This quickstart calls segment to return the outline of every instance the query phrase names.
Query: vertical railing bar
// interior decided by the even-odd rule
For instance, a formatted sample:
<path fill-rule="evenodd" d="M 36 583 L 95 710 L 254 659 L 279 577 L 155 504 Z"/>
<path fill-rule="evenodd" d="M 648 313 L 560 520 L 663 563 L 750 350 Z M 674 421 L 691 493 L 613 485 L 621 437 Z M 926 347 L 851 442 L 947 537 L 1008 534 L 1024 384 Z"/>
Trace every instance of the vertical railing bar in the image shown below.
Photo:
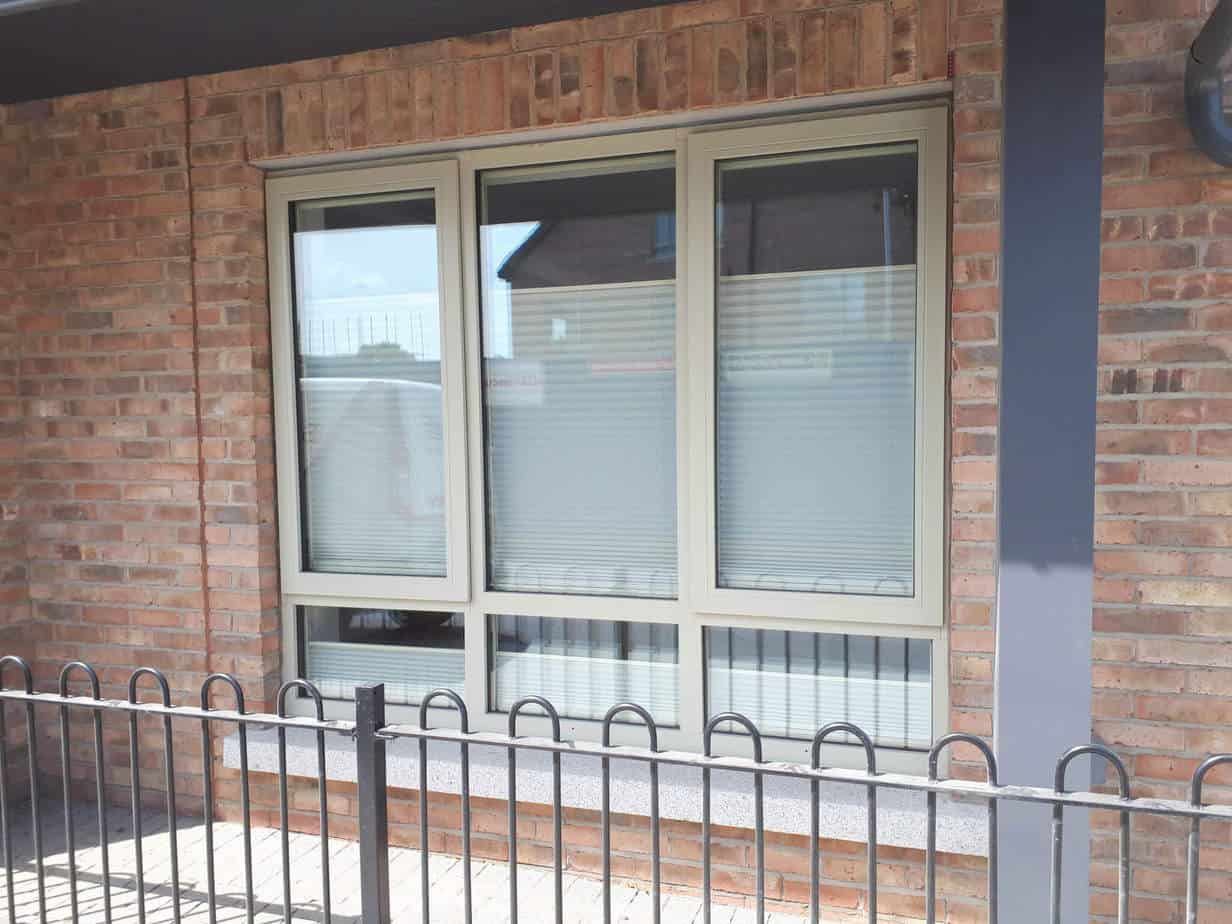
<path fill-rule="evenodd" d="M 763 774 L 758 770 L 752 770 L 754 786 L 755 883 L 755 918 L 759 924 L 765 924 L 765 875 Z M 711 717 L 705 725 L 703 736 L 704 756 L 708 758 L 712 756 L 713 733 L 719 724 L 728 723 L 741 725 L 751 737 L 754 763 L 761 763 L 763 759 L 762 738 L 755 724 L 746 716 L 733 712 L 724 712 Z M 703 902 L 704 924 L 710 924 L 710 874 L 709 851 L 710 827 L 710 787 L 709 768 L 703 770 Z"/>
<path fill-rule="evenodd" d="M 463 740 L 460 745 L 461 763 L 460 767 L 461 775 L 463 870 L 463 891 L 465 924 L 471 924 L 473 915 L 472 896 L 471 817 L 469 775 L 469 744 Z M 459 713 L 460 732 L 469 735 L 469 717 L 464 701 L 455 691 L 444 688 L 431 691 L 420 701 L 419 723 L 421 729 L 427 730 L 427 711 L 431 703 L 438 698 L 448 699 Z M 421 773 L 421 798 L 426 798 L 428 783 L 426 772 L 426 739 L 421 738 L 420 764 L 424 769 Z M 426 816 L 421 815 L 421 828 L 427 829 Z M 427 908 L 422 919 L 427 922 Z M 426 896 L 428 890 L 425 884 L 424 891 Z M 425 849 L 423 855 L 428 856 Z"/>
<path fill-rule="evenodd" d="M 461 785 L 463 829 L 462 833 L 463 859 L 464 924 L 472 924 L 473 918 L 472 848 L 471 839 L 471 809 L 469 775 L 469 744 L 463 740 L 461 744 Z M 464 733 L 468 730 L 464 724 L 462 729 Z"/>
<path fill-rule="evenodd" d="M 41 808 L 38 783 L 37 732 L 34 706 L 33 702 L 26 702 L 25 707 L 27 734 L 27 755 L 32 813 L 32 833 L 34 846 L 39 908 L 39 920 L 45 924 L 47 916 L 45 868 Z"/>
<path fill-rule="evenodd" d="M 130 786 L 132 806 L 132 826 L 135 852 L 134 865 L 138 922 L 144 924 L 146 919 L 144 878 L 143 835 L 141 812 L 140 783 L 140 772 L 137 739 L 138 734 L 137 713 L 129 713 L 130 763 Z"/>
<path fill-rule="evenodd" d="M 320 868 L 322 879 L 322 917 L 324 924 L 331 924 L 332 918 L 329 854 L 327 768 L 324 730 L 319 728 L 316 732 L 317 756 L 317 778 L 319 797 Z M 285 924 L 291 924 L 292 913 L 290 872 L 288 782 L 285 727 L 280 725 L 277 732 L 280 830 L 282 861 L 282 885 Z M 293 679 L 282 683 L 276 695 L 276 709 L 278 717 L 286 717 L 286 698 L 291 690 L 300 690 L 313 700 L 317 722 L 324 722 L 323 701 L 319 691 L 312 683 L 302 679 Z"/>
<path fill-rule="evenodd" d="M 1102 745 L 1088 744 L 1070 748 L 1057 762 L 1054 777 L 1054 791 L 1058 796 L 1065 792 L 1065 777 L 1068 766 L 1076 758 L 1083 755 L 1100 756 L 1115 769 L 1118 779 L 1120 797 L 1127 802 L 1132 798 L 1128 771 L 1119 756 Z M 1063 851 L 1063 804 L 1055 802 L 1052 811 L 1052 865 L 1050 882 L 1051 924 L 1060 924 L 1061 916 L 1063 873 L 1062 863 Z M 1129 924 L 1130 848 L 1129 813 L 1122 810 L 1119 814 L 1120 828 L 1118 839 L 1118 924 Z"/>
<path fill-rule="evenodd" d="M 247 733 L 246 723 L 240 723 L 237 730 L 240 755 L 240 773 L 241 803 L 245 890 L 246 919 L 249 924 L 253 924 L 255 913 L 252 846 L 251 811 Z"/>
<path fill-rule="evenodd" d="M 286 745 L 286 728 L 280 725 L 277 731 L 280 840 L 283 907 L 283 924 L 292 924 L 290 865 L 288 787 Z"/>
<path fill-rule="evenodd" d="M 164 717 L 164 740 L 166 796 L 169 842 L 169 854 L 172 884 L 172 907 L 174 924 L 180 924 L 181 916 L 180 884 L 178 858 L 178 834 L 177 829 L 175 780 L 173 760 L 173 735 L 172 720 L 169 715 Z"/>
<path fill-rule="evenodd" d="M 661 918 L 661 869 L 658 779 L 658 762 L 652 758 L 649 762 L 651 843 L 652 863 L 652 898 L 654 906 L 653 921 L 657 924 Z M 610 760 L 606 754 L 601 759 L 602 804 L 601 809 L 602 832 L 603 886 L 603 911 L 605 924 L 611 924 L 611 849 L 610 826 Z M 631 712 L 637 715 L 646 726 L 651 752 L 658 752 L 657 725 L 648 710 L 634 703 L 619 703 L 608 709 L 602 722 L 602 745 L 605 749 L 611 747 L 611 726 L 616 716 L 624 712 Z"/>
<path fill-rule="evenodd" d="M 611 924 L 612 917 L 611 898 L 611 848 L 610 815 L 610 759 L 605 753 L 601 760 L 601 806 L 602 892 L 603 920 L 604 924 Z"/>
<path fill-rule="evenodd" d="M 517 720 L 521 711 L 528 706 L 536 706 L 546 713 L 551 723 L 553 741 L 561 742 L 561 727 L 559 714 L 551 702 L 540 696 L 529 696 L 519 700 L 511 706 L 508 719 L 509 755 L 509 808 L 510 898 L 510 924 L 517 924 L 516 793 L 516 761 L 515 746 Z M 563 858 L 561 757 L 558 750 L 552 753 L 553 791 L 553 854 L 555 913 L 554 918 L 557 924 L 563 924 L 564 916 L 563 893 Z"/>
<path fill-rule="evenodd" d="M 711 906 L 711 796 L 711 784 L 710 769 L 708 765 L 702 767 L 702 859 L 703 863 L 702 876 L 702 898 L 703 924 L 711 924 L 712 911 Z"/>
<path fill-rule="evenodd" d="M 866 795 L 867 831 L 866 870 L 868 892 L 866 906 L 868 924 L 877 924 L 877 806 L 876 783 L 868 783 Z M 821 768 L 821 747 L 827 738 L 837 734 L 855 736 L 864 749 L 866 761 L 866 771 L 871 777 L 877 774 L 875 750 L 872 740 L 859 726 L 844 720 L 824 725 L 814 736 L 811 748 L 811 767 L 816 770 Z M 811 781 L 810 828 L 811 837 L 810 858 L 810 924 L 816 924 L 820 913 L 819 826 L 819 781 L 815 778 Z"/>
<path fill-rule="evenodd" d="M 104 924 L 112 924 L 113 917 L 110 882 L 108 815 L 106 805 L 104 747 L 103 732 L 103 711 L 97 708 L 92 710 L 96 788 L 96 805 L 100 852 L 101 885 L 104 908 Z"/>
<path fill-rule="evenodd" d="M 988 918 L 988 924 L 997 924 L 999 909 L 999 850 L 997 824 L 998 820 L 998 802 L 996 796 L 990 796 L 988 806 L 988 860 L 987 885 L 989 907 Z"/>
<path fill-rule="evenodd" d="M 72 813 L 71 768 L 68 739 L 69 733 L 69 724 L 68 707 L 63 705 L 59 709 L 60 753 L 62 773 L 62 781 L 63 803 L 71 916 L 74 921 L 79 919 L 78 904 L 77 876 L 75 856 L 74 830 Z"/>
<path fill-rule="evenodd" d="M 13 856 L 11 827 L 8 812 L 10 787 L 9 782 L 7 727 L 7 701 L 0 704 L 0 840 L 3 844 L 6 884 L 6 893 L 10 922 L 16 922 L 16 903 L 13 876 L 14 860 Z M 3 688 L 3 671 L 6 666 L 15 666 L 22 674 L 25 693 L 33 693 L 33 682 L 32 673 L 26 661 L 18 656 L 0 656 L 0 688 Z"/>
<path fill-rule="evenodd" d="M 810 802 L 809 806 L 810 824 L 809 878 L 809 916 L 810 924 L 819 924 L 820 908 L 820 852 L 819 848 L 820 832 L 819 816 L 820 790 L 820 781 L 814 777 L 810 782 Z"/>
<path fill-rule="evenodd" d="M 65 825 L 65 836 L 68 866 L 71 916 L 74 921 L 79 919 L 77 870 L 75 852 L 75 834 L 73 820 L 73 804 L 71 788 L 71 766 L 69 742 L 70 726 L 68 707 L 63 704 L 59 709 L 60 747 Z M 95 700 L 99 699 L 100 689 L 97 675 L 88 665 L 76 660 L 65 665 L 59 674 L 58 689 L 60 697 L 68 697 L 68 677 L 73 670 L 82 670 L 91 683 L 91 695 Z M 104 891 L 106 891 L 106 882 L 104 878 Z M 99 714 L 95 711 L 96 720 Z"/>
<path fill-rule="evenodd" d="M 510 743 L 507 756 L 508 772 L 508 797 L 507 810 L 508 816 L 507 845 L 509 872 L 509 904 L 510 924 L 518 924 L 518 871 L 516 813 L 516 747 Z"/>
<path fill-rule="evenodd" d="M 935 924 L 936 916 L 936 842 L 937 810 L 937 794 L 930 790 L 926 795 L 926 840 L 925 863 L 925 916 L 926 924 Z"/>
<path fill-rule="evenodd" d="M 17 922 L 16 913 L 13 874 L 14 863 L 13 859 L 11 834 L 8 815 L 9 796 L 7 746 L 7 701 L 0 702 L 0 841 L 3 845 L 3 856 L 6 884 L 6 896 L 10 922 Z"/>
<path fill-rule="evenodd" d="M 756 919 L 759 924 L 765 924 L 765 879 L 766 875 L 765 854 L 764 799 L 764 779 L 762 773 L 754 772 L 755 828 L 756 884 Z"/>
<path fill-rule="evenodd" d="M 418 741 L 419 771 L 419 791 L 418 795 L 419 807 L 420 874 L 421 884 L 421 923 L 426 924 L 430 921 L 430 878 L 429 861 L 430 857 L 428 803 L 428 756 L 427 739 L 421 736 Z"/>
<path fill-rule="evenodd" d="M 180 903 L 175 811 L 175 796 L 171 715 L 165 715 L 163 736 L 166 795 L 172 878 L 172 899 L 173 919 L 176 924 L 180 922 Z M 138 918 L 144 924 L 145 918 L 143 846 L 140 789 L 140 776 L 137 717 L 135 712 L 130 714 L 130 756 L 133 802 L 133 824 L 136 852 L 136 869 L 138 888 Z M 166 677 L 156 669 L 141 666 L 131 673 L 128 683 L 128 703 L 137 703 L 137 683 L 144 675 L 153 678 L 157 684 L 163 707 L 171 708 L 170 690 Z"/>
<path fill-rule="evenodd" d="M 562 772 L 560 751 L 553 751 L 552 756 L 553 778 L 553 853 L 555 918 L 556 924 L 564 924 L 563 854 L 563 843 L 562 820 L 563 811 L 562 800 Z M 558 733 L 555 740 L 559 740 Z"/>
<path fill-rule="evenodd" d="M 1059 801 L 1053 804 L 1051 815 L 1051 839 L 1050 898 L 1050 924 L 1060 924 L 1061 918 L 1061 898 L 1063 835 L 1063 805 Z"/>
<path fill-rule="evenodd" d="M 878 912 L 878 839 L 877 816 L 877 788 L 875 784 L 868 784 L 867 791 L 868 836 L 867 863 L 868 899 L 868 924 L 876 924 Z"/>
<path fill-rule="evenodd" d="M 661 924 L 662 904 L 660 812 L 659 799 L 659 762 L 652 759 L 649 768 L 651 795 L 652 874 L 653 924 Z"/>
<path fill-rule="evenodd" d="M 938 770 L 941 754 L 947 748 L 959 742 L 977 748 L 985 760 L 988 785 L 994 788 L 998 786 L 997 762 L 991 748 L 982 738 L 966 733 L 949 733 L 934 743 L 928 754 L 928 781 L 935 782 L 938 778 Z M 997 803 L 998 797 L 995 793 L 986 797 L 988 805 L 987 814 L 988 855 L 987 864 L 988 924 L 997 924 L 998 907 L 998 884 Z M 926 924 L 934 924 L 936 911 L 936 793 L 930 790 L 927 794 L 926 893 Z"/>
<path fill-rule="evenodd" d="M 212 745 L 208 719 L 202 719 L 201 724 L 202 769 L 203 777 L 203 822 L 205 847 L 207 910 L 207 917 L 209 924 L 217 924 L 213 826 L 213 789 L 211 768 L 212 758 Z M 203 696 L 202 709 L 209 708 L 206 701 L 207 688 L 203 688 Z"/>
<path fill-rule="evenodd" d="M 143 924 L 146 918 L 143 851 L 143 829 L 140 788 L 140 769 L 137 714 L 133 711 L 129 717 L 130 763 L 134 841 L 136 855 L 135 866 L 137 885 L 138 921 Z M 172 764 L 171 719 L 169 715 L 164 718 L 164 740 L 165 760 L 167 769 L 169 829 L 171 835 L 173 876 L 175 880 L 173 900 L 173 916 L 179 922 L 178 868 L 175 861 L 174 790 Z M 137 700 L 137 684 L 142 676 L 152 677 L 158 685 L 163 707 L 171 707 L 169 686 L 164 675 L 156 669 L 143 667 L 132 671 L 128 683 L 128 701 L 135 704 Z"/>
<path fill-rule="evenodd" d="M 319 797 L 319 831 L 322 890 L 322 912 L 324 924 L 332 924 L 332 905 L 329 843 L 327 765 L 325 733 L 319 728 L 316 733 L 317 745 L 317 762 Z M 317 719 L 323 721 L 323 706 L 318 693 L 317 704 Z"/>
<path fill-rule="evenodd" d="M 69 724 L 68 707 L 63 705 L 59 709 L 60 747 L 65 835 L 70 902 L 70 911 L 73 922 L 79 920 L 78 892 L 73 815 L 70 754 L 68 741 L 69 735 Z"/>
<path fill-rule="evenodd" d="M 214 845 L 213 806 L 212 741 L 210 719 L 204 717 L 201 722 L 202 759 L 203 763 L 203 803 L 208 915 L 209 924 L 215 924 L 217 917 Z M 246 894 L 246 916 L 250 924 L 254 913 L 251 890 L 250 832 L 248 827 L 246 730 L 245 723 L 238 722 L 238 733 L 241 753 L 240 764 L 243 809 L 245 816 L 244 836 L 245 870 L 248 888 Z M 231 689 L 235 699 L 236 711 L 243 716 L 245 709 L 243 692 L 238 682 L 233 676 L 223 673 L 212 673 L 206 677 L 201 686 L 200 705 L 203 712 L 210 709 L 209 691 L 213 683 L 222 682 Z"/>
<path fill-rule="evenodd" d="M 1198 924 L 1198 884 L 1200 868 L 1200 815 L 1195 815 L 1191 818 L 1188 839 L 1186 881 L 1186 924 Z M 1193 807 L 1201 807 L 1203 786 L 1206 775 L 1214 768 L 1221 765 L 1232 764 L 1232 754 L 1221 754 L 1207 758 L 1195 770 L 1191 781 L 1190 802 Z"/>

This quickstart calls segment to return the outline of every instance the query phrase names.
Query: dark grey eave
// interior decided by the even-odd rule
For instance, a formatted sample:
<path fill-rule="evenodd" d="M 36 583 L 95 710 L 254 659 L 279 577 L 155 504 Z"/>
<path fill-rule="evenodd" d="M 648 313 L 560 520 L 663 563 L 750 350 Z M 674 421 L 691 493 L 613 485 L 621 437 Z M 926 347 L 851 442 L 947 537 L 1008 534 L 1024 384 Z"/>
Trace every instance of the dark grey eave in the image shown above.
<path fill-rule="evenodd" d="M 10 103 L 119 86 L 300 60 L 665 4 L 666 0 L 0 0 L 0 103 Z"/>

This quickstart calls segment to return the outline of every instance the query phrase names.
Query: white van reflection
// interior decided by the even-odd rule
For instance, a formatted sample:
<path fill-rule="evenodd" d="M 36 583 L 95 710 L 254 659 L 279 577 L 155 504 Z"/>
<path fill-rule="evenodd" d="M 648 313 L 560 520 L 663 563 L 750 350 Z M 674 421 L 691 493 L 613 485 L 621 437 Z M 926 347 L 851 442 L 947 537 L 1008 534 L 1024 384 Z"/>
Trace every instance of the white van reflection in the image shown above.
<path fill-rule="evenodd" d="M 445 518 L 441 388 L 437 384 L 397 379 L 349 378 L 301 378 L 300 396 L 302 425 L 303 507 L 308 568 L 320 571 L 428 576 L 445 574 Z"/>

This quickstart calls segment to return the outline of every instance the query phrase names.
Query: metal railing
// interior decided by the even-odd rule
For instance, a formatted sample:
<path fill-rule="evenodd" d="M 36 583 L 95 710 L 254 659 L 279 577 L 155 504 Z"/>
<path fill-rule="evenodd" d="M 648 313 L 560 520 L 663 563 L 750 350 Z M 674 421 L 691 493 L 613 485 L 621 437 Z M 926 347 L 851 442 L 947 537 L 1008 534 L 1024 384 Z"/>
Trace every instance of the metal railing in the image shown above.
<path fill-rule="evenodd" d="M 1053 788 L 1000 784 L 994 754 L 982 738 L 950 733 L 932 745 L 926 777 L 877 771 L 874 746 L 865 731 L 847 722 L 832 723 L 816 732 L 810 766 L 763 760 L 761 733 L 747 717 L 730 711 L 712 717 L 706 725 L 704 754 L 659 750 L 657 726 L 647 709 L 632 703 L 615 704 L 603 717 L 601 742 L 561 741 L 558 710 L 541 696 L 522 699 L 510 709 L 507 734 L 471 732 L 465 702 L 453 690 L 434 690 L 421 702 L 418 726 L 386 723 L 383 684 L 357 687 L 355 721 L 325 720 L 321 695 L 309 681 L 291 680 L 278 690 L 275 714 L 247 713 L 241 684 L 227 674 L 211 674 L 201 685 L 200 706 L 173 706 L 166 678 L 154 668 L 139 668 L 129 677 L 126 700 L 102 699 L 97 673 L 82 661 L 64 665 L 56 694 L 35 692 L 29 666 L 17 656 L 0 657 L 0 842 L 3 846 L 9 920 L 17 921 L 15 906 L 8 703 L 23 706 L 39 921 L 47 921 L 36 706 L 58 711 L 67 864 L 72 920 L 79 916 L 70 761 L 70 711 L 83 710 L 92 716 L 94 769 L 105 922 L 114 920 L 109 888 L 107 798 L 102 720 L 106 712 L 128 716 L 130 802 L 136 854 L 137 921 L 146 921 L 138 718 L 162 718 L 164 787 L 170 844 L 169 867 L 173 921 L 180 921 L 180 858 L 176 848 L 176 775 L 173 721 L 200 722 L 208 915 L 216 921 L 211 760 L 213 723 L 237 726 L 246 916 L 254 919 L 253 853 L 247 731 L 254 727 L 276 728 L 283 920 L 293 918 L 286 730 L 310 729 L 316 738 L 322 920 L 331 923 L 326 735 L 353 738 L 357 770 L 362 921 L 383 924 L 390 921 L 389 829 L 386 794 L 386 744 L 405 738 L 418 743 L 421 921 L 432 921 L 433 897 L 429 878 L 428 743 L 434 741 L 456 744 L 461 756 L 463 907 L 467 924 L 473 921 L 470 748 L 483 745 L 505 749 L 508 765 L 509 921 L 518 922 L 517 754 L 521 751 L 542 751 L 551 755 L 554 909 L 556 924 L 564 921 L 561 757 L 565 754 L 597 757 L 601 771 L 602 920 L 612 921 L 611 760 L 643 761 L 649 767 L 653 921 L 659 923 L 663 906 L 658 768 L 669 765 L 700 769 L 702 790 L 702 920 L 711 921 L 711 771 L 738 771 L 750 774 L 754 805 L 755 900 L 757 920 L 764 920 L 766 867 L 763 780 L 768 776 L 799 779 L 810 783 L 809 916 L 815 924 L 820 917 L 820 784 L 824 781 L 863 786 L 867 800 L 867 921 L 877 922 L 877 801 L 879 790 L 907 790 L 926 795 L 925 920 L 935 922 L 937 890 L 937 802 L 940 795 L 975 799 L 986 804 L 988 837 L 987 895 L 989 924 L 997 921 L 997 806 L 1004 801 L 1045 805 L 1052 808 L 1051 922 L 1061 920 L 1062 837 L 1066 807 L 1119 812 L 1118 923 L 1129 924 L 1130 818 L 1134 813 L 1187 819 L 1186 922 L 1197 922 L 1201 823 L 1206 819 L 1232 821 L 1232 806 L 1202 804 L 1204 782 L 1211 769 L 1232 762 L 1232 753 L 1209 757 L 1194 771 L 1187 801 L 1133 797 L 1125 764 L 1107 747 L 1084 743 L 1059 758 Z M 1065 772 L 1075 757 L 1099 756 L 1115 768 L 1118 793 L 1065 790 Z M 958 743 L 971 746 L 984 758 L 987 778 L 984 782 L 938 778 L 941 754 Z M 821 743 L 839 734 L 860 744 L 868 761 L 864 771 L 820 767 Z M 712 756 L 711 739 L 720 725 L 742 726 L 753 751 L 750 758 Z M 611 724 L 629 713 L 646 727 L 647 748 L 610 745 Z M 547 716 L 553 733 L 550 739 L 517 736 L 518 717 L 531 708 Z M 428 707 L 440 703 L 457 711 L 457 729 L 429 727 Z M 288 716 L 287 697 L 296 690 L 313 702 L 315 716 Z M 222 685 L 234 695 L 235 709 L 212 709 L 209 704 L 212 688 Z M 158 702 L 138 701 L 139 683 L 145 677 L 157 684 Z M 89 696 L 71 695 L 68 686 L 76 673 L 89 682 Z M 10 667 L 22 675 L 21 689 L 3 688 L 3 678 Z"/>

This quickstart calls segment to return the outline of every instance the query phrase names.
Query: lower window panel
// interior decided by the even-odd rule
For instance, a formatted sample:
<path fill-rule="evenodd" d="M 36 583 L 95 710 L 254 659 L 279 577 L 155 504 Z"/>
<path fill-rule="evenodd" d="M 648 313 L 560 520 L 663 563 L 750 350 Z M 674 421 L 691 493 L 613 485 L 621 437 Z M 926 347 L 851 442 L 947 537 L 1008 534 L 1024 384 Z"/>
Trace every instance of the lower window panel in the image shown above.
<path fill-rule="evenodd" d="M 315 684 L 326 699 L 351 699 L 358 684 L 383 681 L 388 703 L 416 705 L 426 693 L 445 686 L 462 695 L 465 672 L 463 640 L 464 617 L 460 614 L 392 609 L 300 606 L 301 676 Z"/>
<path fill-rule="evenodd" d="M 630 702 L 645 706 L 660 727 L 679 726 L 679 664 L 678 631 L 675 625 L 527 616 L 497 615 L 489 617 L 490 639 L 490 707 L 494 711 L 507 713 L 516 700 L 536 694 L 547 698 L 564 718 L 600 720 L 612 705 Z M 620 719 L 628 721 L 630 717 L 626 712 Z"/>
<path fill-rule="evenodd" d="M 829 722 L 848 721 L 860 727 L 882 748 L 927 749 L 931 744 L 932 708 L 931 642 L 927 640 L 770 630 L 707 628 L 705 632 L 708 715 L 730 710 L 747 715 L 764 735 L 807 740 Z M 827 740 L 844 741 L 842 735 Z"/>

